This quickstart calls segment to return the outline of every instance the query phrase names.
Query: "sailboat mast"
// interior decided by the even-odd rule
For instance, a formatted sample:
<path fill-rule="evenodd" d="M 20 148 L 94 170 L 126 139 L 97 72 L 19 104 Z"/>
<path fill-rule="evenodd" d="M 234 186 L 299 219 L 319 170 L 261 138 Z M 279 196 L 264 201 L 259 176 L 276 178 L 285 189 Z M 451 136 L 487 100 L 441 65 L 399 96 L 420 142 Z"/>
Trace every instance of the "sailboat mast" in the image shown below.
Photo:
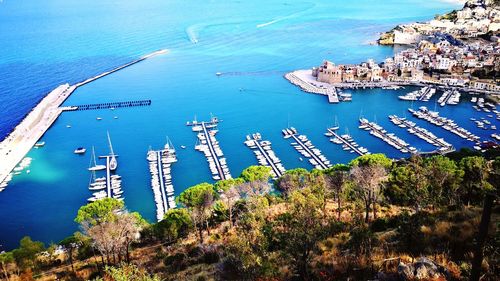
<path fill-rule="evenodd" d="M 107 136 L 110 149 L 112 157 L 113 155 L 114 157 L 114 153 L 112 145 L 110 138 L 109 131 L 107 131 Z"/>

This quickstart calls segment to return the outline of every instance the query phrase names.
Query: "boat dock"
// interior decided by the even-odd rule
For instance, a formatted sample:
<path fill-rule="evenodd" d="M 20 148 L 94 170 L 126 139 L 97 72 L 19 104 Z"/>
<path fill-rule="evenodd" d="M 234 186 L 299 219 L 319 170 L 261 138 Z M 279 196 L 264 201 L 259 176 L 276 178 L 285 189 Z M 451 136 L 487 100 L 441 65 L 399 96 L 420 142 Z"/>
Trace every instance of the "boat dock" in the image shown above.
<path fill-rule="evenodd" d="M 304 135 L 299 135 L 297 130 L 292 127 L 282 130 L 284 138 L 293 138 L 295 142 L 292 142 L 291 145 L 303 156 L 308 159 L 310 163 L 317 169 L 323 170 L 331 167 L 332 166 L 329 160 L 327 160 L 325 156 L 322 155 L 321 151 L 314 146 L 308 138 Z"/>
<path fill-rule="evenodd" d="M 63 111 L 78 111 L 89 110 L 110 109 L 126 107 L 149 106 L 151 105 L 151 100 L 140 100 L 136 101 L 114 102 L 91 104 L 82 105 L 70 106 L 62 107 Z"/>
<path fill-rule="evenodd" d="M 433 145 L 438 147 L 437 152 L 443 154 L 455 151 L 454 147 L 443 139 L 436 136 L 431 132 L 424 128 L 417 126 L 415 122 L 410 121 L 405 118 L 401 118 L 395 115 L 390 115 L 389 117 L 390 121 L 399 127 L 403 128 L 407 128 L 408 132 Z"/>
<path fill-rule="evenodd" d="M 212 117 L 210 122 L 201 121 L 203 122 L 194 121 L 192 122 L 187 122 L 186 126 L 192 126 L 193 132 L 197 132 L 197 136 L 199 143 L 194 148 L 199 151 L 204 153 L 207 158 L 212 175 L 213 180 L 223 180 L 232 178 L 223 153 L 214 135 L 218 132 L 217 127 L 219 121 L 216 117 Z"/>
<path fill-rule="evenodd" d="M 339 100 L 336 89 L 331 87 L 332 88 L 328 88 L 326 91 L 328 98 L 329 103 L 339 103 Z"/>
<path fill-rule="evenodd" d="M 60 107 L 77 88 L 108 75 L 140 62 L 157 55 L 167 53 L 167 50 L 160 50 L 155 52 L 151 53 L 131 62 L 78 83 L 74 85 L 64 84 L 59 86 L 44 97 L 27 115 L 20 124 L 18 124 L 15 128 L 0 144 L 0 173 L 0 184 L 8 177 L 10 173 L 51 126 L 63 111 Z"/>
<path fill-rule="evenodd" d="M 176 208 L 176 206 L 171 174 L 171 165 L 177 161 L 175 150 L 171 144 L 167 143 L 164 149 L 156 151 L 152 150 L 148 150 L 147 157 L 151 174 L 151 184 L 156 205 L 156 213 L 157 221 L 161 221 L 163 218 L 165 213 L 170 209 Z"/>
<path fill-rule="evenodd" d="M 281 161 L 275 154 L 271 147 L 271 142 L 266 140 L 262 140 L 261 133 L 256 133 L 251 135 L 247 135 L 246 140 L 244 144 L 252 150 L 255 154 L 258 161 L 260 165 L 270 167 L 274 180 L 280 177 L 284 174 L 286 170 L 281 163 Z"/>
<path fill-rule="evenodd" d="M 382 140 L 391 146 L 403 153 L 417 153 L 416 148 L 410 146 L 409 144 L 392 133 L 388 133 L 384 128 L 374 122 L 370 122 L 364 118 L 359 119 L 360 123 L 359 128 L 365 130 L 370 131 L 370 134 Z"/>
<path fill-rule="evenodd" d="M 352 138 L 349 134 L 340 135 L 336 132 L 339 128 L 337 127 L 327 128 L 327 133 L 324 135 L 331 138 L 329 140 L 333 143 L 341 145 L 343 149 L 352 153 L 356 153 L 361 156 L 366 154 L 370 154 L 368 150 L 365 148 L 358 145 Z"/>
<path fill-rule="evenodd" d="M 451 105 L 455 105 L 459 103 L 461 94 L 456 90 L 446 90 L 438 100 L 437 102 L 441 105 L 439 106 L 445 106 L 446 104 Z"/>
<path fill-rule="evenodd" d="M 477 143 L 481 139 L 467 130 L 459 126 L 451 119 L 439 116 L 439 112 L 433 111 L 429 111 L 426 106 L 421 106 L 418 111 L 412 109 L 408 109 L 415 117 L 419 118 L 439 127 L 441 127 L 446 130 L 457 135 L 462 138 Z"/>

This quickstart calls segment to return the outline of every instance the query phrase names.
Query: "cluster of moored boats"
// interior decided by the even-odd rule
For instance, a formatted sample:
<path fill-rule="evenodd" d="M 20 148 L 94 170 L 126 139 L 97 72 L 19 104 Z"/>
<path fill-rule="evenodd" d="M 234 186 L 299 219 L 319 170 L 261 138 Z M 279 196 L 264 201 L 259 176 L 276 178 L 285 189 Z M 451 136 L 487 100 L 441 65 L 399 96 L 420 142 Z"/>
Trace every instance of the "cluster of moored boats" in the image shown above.
<path fill-rule="evenodd" d="M 107 136 L 110 149 L 110 155 L 102 156 L 99 158 L 103 158 L 107 161 L 105 165 L 101 164 L 97 164 L 94 147 L 92 147 L 92 154 L 88 170 L 91 172 L 91 176 L 89 186 L 89 190 L 93 192 L 92 197 L 88 198 L 88 201 L 92 202 L 106 198 L 112 198 L 123 201 L 122 193 L 123 195 L 123 191 L 121 188 L 121 182 L 122 184 L 121 176 L 113 173 L 117 168 L 118 163 L 112 147 L 111 140 L 108 132 Z M 105 176 L 101 177 L 96 177 L 96 172 L 105 170 Z"/>
<path fill-rule="evenodd" d="M 413 101 L 422 101 L 426 102 L 429 101 L 432 96 L 436 93 L 436 89 L 431 87 L 424 87 L 419 90 L 413 91 L 409 93 L 405 94 L 407 95 L 398 96 L 398 98 L 402 100 Z"/>
<path fill-rule="evenodd" d="M 391 146 L 403 153 L 416 153 L 418 152 L 416 148 L 411 146 L 405 141 L 398 137 L 393 133 L 389 133 L 381 126 L 374 122 L 371 122 L 365 118 L 360 118 L 360 124 L 359 128 L 370 132 L 370 134 L 382 140 Z"/>
<path fill-rule="evenodd" d="M 285 139 L 292 138 L 295 140 L 291 144 L 301 155 L 308 159 L 311 165 L 312 164 L 314 168 L 319 169 L 326 169 L 332 166 L 330 162 L 322 153 L 319 149 L 314 146 L 308 138 L 304 135 L 299 135 L 297 130 L 293 127 L 292 127 L 281 130 Z"/>
<path fill-rule="evenodd" d="M 23 172 L 22 171 L 26 169 L 26 173 L 30 173 L 30 169 L 27 169 L 30 165 L 33 159 L 29 157 L 26 157 L 22 159 L 22 160 L 13 170 L 12 172 L 8 174 L 6 178 L 1 182 L 0 183 L 0 192 L 2 192 L 8 185 L 8 184 L 12 179 L 14 175 L 19 175 Z"/>
<path fill-rule="evenodd" d="M 339 128 L 340 127 L 336 126 L 334 127 L 328 128 L 326 134 L 325 132 L 325 136 L 329 137 L 330 142 L 334 143 L 335 144 L 341 145 L 343 150 L 348 151 L 351 153 L 356 153 L 360 155 L 370 154 L 368 150 L 368 149 L 365 148 L 356 143 L 352 137 L 347 133 L 341 135 L 336 132 Z"/>
<path fill-rule="evenodd" d="M 434 146 L 438 147 L 437 152 L 442 153 L 448 153 L 454 151 L 454 149 L 452 145 L 444 140 L 443 138 L 439 138 L 427 129 L 417 126 L 415 122 L 407 120 L 406 118 L 402 118 L 395 115 L 389 115 L 390 121 L 397 126 L 402 128 L 406 128 L 409 133 L 414 135 Z"/>
<path fill-rule="evenodd" d="M 271 142 L 267 140 L 263 140 L 261 134 L 257 132 L 251 135 L 247 135 L 244 144 L 251 149 L 254 153 L 260 165 L 270 167 L 272 175 L 274 179 L 281 177 L 285 172 L 286 170 L 282 164 L 280 159 L 276 155 L 272 149 Z"/>
<path fill-rule="evenodd" d="M 451 105 L 457 105 L 460 101 L 461 94 L 459 91 L 455 90 L 446 90 L 442 95 L 437 101 L 440 105 L 440 106 Z"/>
<path fill-rule="evenodd" d="M 192 126 L 192 131 L 197 133 L 198 142 L 195 149 L 201 152 L 206 156 L 212 176 L 213 180 L 221 180 L 228 179 L 232 178 L 223 152 L 215 136 L 218 131 L 217 129 L 217 125 L 219 121 L 216 117 L 212 117 L 210 122 L 199 122 L 197 121 L 189 122 L 185 125 Z"/>
<path fill-rule="evenodd" d="M 426 121 L 434 125 L 441 127 L 446 130 L 455 134 L 464 139 L 474 142 L 478 142 L 480 139 L 480 137 L 473 134 L 467 130 L 463 128 L 458 125 L 451 119 L 439 116 L 438 112 L 428 110 L 428 108 L 424 106 L 421 106 L 418 111 L 412 109 L 408 109 L 414 116 L 418 118 Z"/>
<path fill-rule="evenodd" d="M 156 216 L 158 221 L 162 220 L 165 213 L 170 209 L 176 208 L 174 189 L 172 182 L 171 169 L 171 165 L 177 161 L 176 153 L 175 149 L 170 141 L 167 142 L 163 150 L 155 151 L 150 149 L 147 154 L 147 158 L 151 175 L 151 185 L 153 192 L 156 205 Z"/>

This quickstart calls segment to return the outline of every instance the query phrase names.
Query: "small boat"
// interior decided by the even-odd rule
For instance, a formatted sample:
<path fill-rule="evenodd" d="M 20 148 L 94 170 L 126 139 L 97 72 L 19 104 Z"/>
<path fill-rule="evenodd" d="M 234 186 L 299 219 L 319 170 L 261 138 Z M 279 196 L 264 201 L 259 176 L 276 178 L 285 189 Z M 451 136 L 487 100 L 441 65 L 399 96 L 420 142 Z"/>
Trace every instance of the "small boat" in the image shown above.
<path fill-rule="evenodd" d="M 114 119 L 118 119 L 118 116 L 114 116 Z"/>
<path fill-rule="evenodd" d="M 71 125 L 66 125 L 67 128 L 71 128 Z"/>
<path fill-rule="evenodd" d="M 116 170 L 117 166 L 117 162 L 116 157 L 114 153 L 110 138 L 109 133 L 110 132 L 107 132 L 108 142 L 110 147 L 111 157 L 111 158 L 109 162 L 109 169 L 112 171 Z"/>
<path fill-rule="evenodd" d="M 221 76 L 223 74 L 220 72 L 216 72 L 216 76 Z"/>
<path fill-rule="evenodd" d="M 37 142 L 35 145 L 35 147 L 42 147 L 46 144 L 45 143 L 44 141 L 40 142 Z"/>
<path fill-rule="evenodd" d="M 96 120 L 99 121 L 103 119 L 101 117 L 97 117 Z"/>
<path fill-rule="evenodd" d="M 186 146 L 183 145 L 179 146 L 183 149 L 186 149 Z"/>
<path fill-rule="evenodd" d="M 87 150 L 83 147 L 79 147 L 73 151 L 75 152 L 73 153 L 78 154 L 84 154 L 86 151 Z"/>

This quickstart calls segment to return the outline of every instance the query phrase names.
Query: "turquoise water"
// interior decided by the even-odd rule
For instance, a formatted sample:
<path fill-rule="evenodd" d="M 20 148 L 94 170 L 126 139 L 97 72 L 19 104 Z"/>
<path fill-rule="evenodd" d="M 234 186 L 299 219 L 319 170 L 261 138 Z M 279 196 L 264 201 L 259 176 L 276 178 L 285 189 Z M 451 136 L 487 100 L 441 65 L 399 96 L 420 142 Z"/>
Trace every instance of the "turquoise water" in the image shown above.
<path fill-rule="evenodd" d="M 170 53 L 153 58 L 80 88 L 68 100 L 65 105 L 144 99 L 152 99 L 151 107 L 64 113 L 44 137 L 45 147 L 32 150 L 28 155 L 33 158 L 29 174 L 18 175 L 0 195 L 0 250 L 15 247 L 22 236 L 29 235 L 38 240 L 55 242 L 79 229 L 73 220 L 78 209 L 91 194 L 87 191 L 89 155 L 75 156 L 72 151 L 78 146 L 95 147 L 98 154 L 108 153 L 106 130 L 110 132 L 119 162 L 118 174 L 122 175 L 125 202 L 129 209 L 139 212 L 152 222 L 155 217 L 153 196 L 149 185 L 150 177 L 145 157 L 149 146 L 160 148 L 168 135 L 178 149 L 178 162 L 173 167 L 173 181 L 177 194 L 190 185 L 212 180 L 203 154 L 194 151 L 195 135 L 184 123 L 196 115 L 199 120 L 208 119 L 212 113 L 223 119 L 217 136 L 225 153 L 233 176 L 238 176 L 242 169 L 257 162 L 252 153 L 243 143 L 246 134 L 258 131 L 273 143 L 273 148 L 287 168 L 303 167 L 310 168 L 281 136 L 281 130 L 289 124 L 308 136 L 332 162 L 347 162 L 355 156 L 330 143 L 323 134 L 336 115 L 343 131 L 346 127 L 356 140 L 372 152 L 383 152 L 392 157 L 404 157 L 400 153 L 357 127 L 360 113 L 371 120 L 375 119 L 385 127 L 421 150 L 432 150 L 431 146 L 390 123 L 386 115 L 393 114 L 403 115 L 411 104 L 397 100 L 397 95 L 411 90 L 392 91 L 378 90 L 353 91 L 353 103 L 329 105 L 325 97 L 303 93 L 281 77 L 287 71 L 315 66 L 325 59 L 346 63 L 355 63 L 371 58 L 381 60 L 393 54 L 394 48 L 368 45 L 377 38 L 377 33 L 389 29 L 397 23 L 423 20 L 457 7 L 441 1 L 308 1 L 300 2 L 262 1 L 69 1 L 16 1 L 4 0 L 0 5 L 0 110 L 1 114 L 0 137 L 5 136 L 42 96 L 63 82 L 74 83 L 158 49 L 169 49 Z M 476 114 L 467 101 L 457 106 L 440 109 L 442 115 L 454 118 L 462 126 L 485 137 L 492 132 L 477 131 L 468 118 Z M 417 122 L 458 147 L 472 145 L 445 131 Z M 217 78 L 216 72 L 230 73 Z"/>

